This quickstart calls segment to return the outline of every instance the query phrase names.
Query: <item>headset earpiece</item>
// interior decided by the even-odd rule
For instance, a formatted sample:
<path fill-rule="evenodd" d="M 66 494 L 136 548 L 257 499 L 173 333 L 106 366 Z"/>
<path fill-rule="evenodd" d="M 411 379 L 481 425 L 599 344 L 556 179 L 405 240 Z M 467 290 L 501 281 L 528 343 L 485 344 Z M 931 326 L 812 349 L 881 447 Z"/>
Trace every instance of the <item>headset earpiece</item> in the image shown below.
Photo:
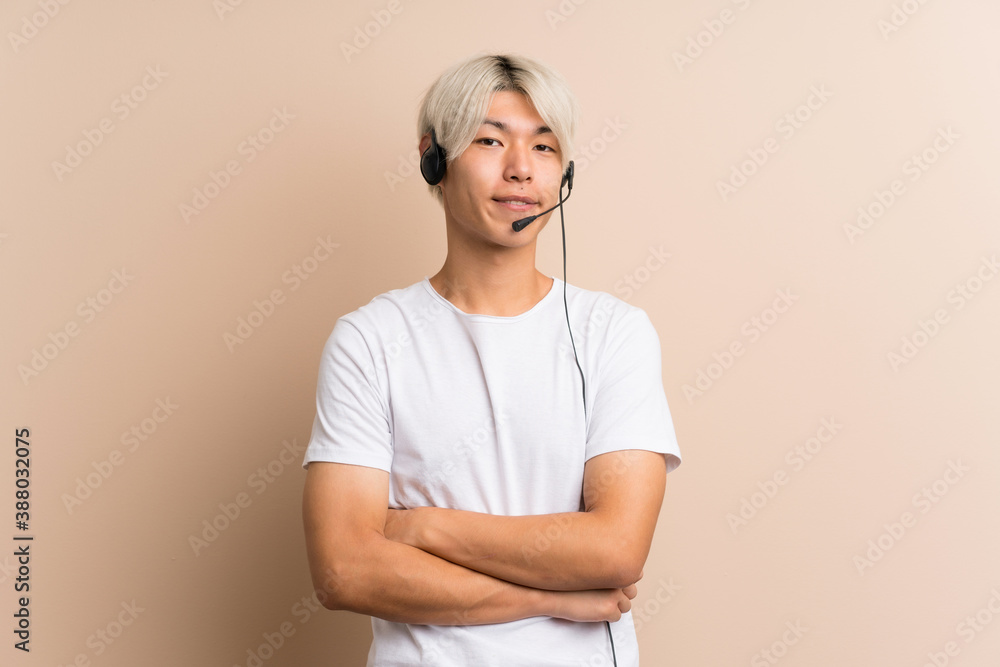
<path fill-rule="evenodd" d="M 574 168 L 574 162 L 571 160 L 568 165 L 567 169 L 563 176 L 561 184 L 560 189 L 564 186 L 568 185 L 569 190 L 571 191 L 573 186 Z"/>
<path fill-rule="evenodd" d="M 446 169 L 446 151 L 437 143 L 435 129 L 431 128 L 430 132 L 431 136 L 431 143 L 421 156 L 420 166 L 421 174 L 429 185 L 436 185 L 443 179 Z"/>

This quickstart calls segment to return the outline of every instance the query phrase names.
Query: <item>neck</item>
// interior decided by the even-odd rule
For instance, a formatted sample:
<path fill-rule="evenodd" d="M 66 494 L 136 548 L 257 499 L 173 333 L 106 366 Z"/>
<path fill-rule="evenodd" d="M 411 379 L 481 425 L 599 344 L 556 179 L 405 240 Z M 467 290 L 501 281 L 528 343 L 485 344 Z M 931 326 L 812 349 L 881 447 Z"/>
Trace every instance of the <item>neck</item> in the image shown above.
<path fill-rule="evenodd" d="M 554 281 L 532 267 L 527 271 L 508 266 L 494 267 L 477 266 L 472 270 L 464 270 L 449 258 L 440 271 L 429 279 L 432 286 L 442 296 L 464 312 L 472 314 L 483 314 L 510 317 L 526 312 L 539 302 L 551 289 Z"/>
<path fill-rule="evenodd" d="M 431 284 L 439 294 L 465 313 L 504 316 L 514 316 L 527 311 L 541 300 L 549 291 L 554 281 L 536 269 L 534 263 L 534 241 L 528 247 L 483 249 L 476 253 L 456 252 L 451 246 L 444 264 L 438 273 L 429 279 Z"/>

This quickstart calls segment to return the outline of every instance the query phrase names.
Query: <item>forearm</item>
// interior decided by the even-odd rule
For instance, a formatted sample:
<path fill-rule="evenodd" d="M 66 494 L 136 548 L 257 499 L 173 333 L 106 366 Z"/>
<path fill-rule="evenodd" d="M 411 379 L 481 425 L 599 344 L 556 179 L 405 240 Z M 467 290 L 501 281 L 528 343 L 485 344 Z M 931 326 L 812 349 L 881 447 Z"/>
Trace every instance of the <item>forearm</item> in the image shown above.
<path fill-rule="evenodd" d="M 644 450 L 621 450 L 594 456 L 585 465 L 582 499 L 586 511 L 520 516 L 507 516 L 432 507 L 387 511 L 384 533 L 386 537 L 417 547 L 458 564 L 513 583 L 549 590 L 580 590 L 600 588 L 622 588 L 638 581 L 648 554 L 664 494 L 666 471 L 662 454 Z"/>
<path fill-rule="evenodd" d="M 502 516 L 439 508 L 419 508 L 411 511 L 411 525 L 402 539 L 412 545 L 452 562 L 491 576 L 521 585 L 548 590 L 577 590 L 623 587 L 635 582 L 639 576 L 636 568 L 626 565 L 620 554 L 627 553 L 622 537 L 605 517 L 593 512 L 577 512 L 523 516 Z"/>
<path fill-rule="evenodd" d="M 506 622 L 536 616 L 563 616 L 559 593 L 534 589 L 498 579 L 461 566 L 415 548 L 374 535 L 354 541 L 350 549 L 339 550 L 346 555 L 329 563 L 325 585 L 329 608 L 344 609 L 396 622 L 439 625 L 471 625 Z"/>

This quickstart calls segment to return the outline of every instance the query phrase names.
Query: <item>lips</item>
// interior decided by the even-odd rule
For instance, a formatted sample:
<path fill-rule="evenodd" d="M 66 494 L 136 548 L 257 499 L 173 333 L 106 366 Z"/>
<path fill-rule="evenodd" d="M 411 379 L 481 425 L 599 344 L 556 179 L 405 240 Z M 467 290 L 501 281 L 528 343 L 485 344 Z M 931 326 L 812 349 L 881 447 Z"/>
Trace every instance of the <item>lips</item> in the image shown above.
<path fill-rule="evenodd" d="M 494 200 L 503 203 L 507 202 L 522 203 L 533 204 L 537 204 L 537 201 L 529 197 L 523 196 L 512 195 L 510 196 L 505 196 L 494 198 Z"/>
<path fill-rule="evenodd" d="M 537 205 L 537 201 L 529 197 L 516 195 L 511 195 L 494 198 L 494 201 L 507 210 L 522 212 L 527 211 Z"/>

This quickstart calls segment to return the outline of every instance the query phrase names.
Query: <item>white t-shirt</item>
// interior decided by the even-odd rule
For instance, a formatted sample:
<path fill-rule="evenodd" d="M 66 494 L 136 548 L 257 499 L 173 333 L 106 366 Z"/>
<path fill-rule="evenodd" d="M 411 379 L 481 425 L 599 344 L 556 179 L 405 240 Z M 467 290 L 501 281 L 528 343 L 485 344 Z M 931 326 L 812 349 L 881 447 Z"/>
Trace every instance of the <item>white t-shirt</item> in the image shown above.
<path fill-rule="evenodd" d="M 625 449 L 645 449 L 665 454 L 668 473 L 680 464 L 680 453 L 662 383 L 659 338 L 645 311 L 608 294 L 565 285 L 574 342 L 586 380 L 586 426 L 580 374 L 575 363 L 563 302 L 563 281 L 555 277 L 549 292 L 527 312 L 511 317 L 465 313 L 435 291 L 427 277 L 409 287 L 392 290 L 338 319 L 322 353 L 317 388 L 317 412 L 303 464 L 318 460 L 374 467 L 390 472 L 389 507 L 402 509 L 431 506 L 502 515 L 527 515 L 583 511 L 582 488 L 585 461 L 598 454 Z M 367 667 L 430 665 L 437 667 L 484 667 L 612 665 L 606 626 L 540 616 L 497 625 L 439 626 L 395 623 L 372 617 L 374 639 Z M 631 612 L 611 625 L 619 667 L 638 666 L 638 648 Z"/>

